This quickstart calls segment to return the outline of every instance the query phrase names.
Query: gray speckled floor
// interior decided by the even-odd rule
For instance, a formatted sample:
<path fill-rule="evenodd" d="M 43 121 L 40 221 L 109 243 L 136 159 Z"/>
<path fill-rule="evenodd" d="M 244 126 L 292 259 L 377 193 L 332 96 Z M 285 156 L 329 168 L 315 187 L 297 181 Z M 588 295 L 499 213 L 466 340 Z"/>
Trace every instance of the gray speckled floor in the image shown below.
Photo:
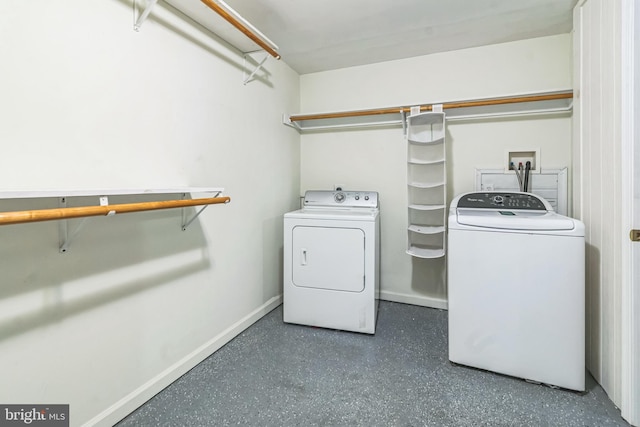
<path fill-rule="evenodd" d="M 216 426 L 221 425 L 290 426 L 520 426 L 628 426 L 600 386 L 588 375 L 588 391 L 584 394 L 557 389 L 466 367 L 452 365 L 447 359 L 447 311 L 381 301 L 376 336 L 320 329 L 282 323 L 282 307 L 277 308 L 119 423 L 118 427 L 137 426 Z"/>

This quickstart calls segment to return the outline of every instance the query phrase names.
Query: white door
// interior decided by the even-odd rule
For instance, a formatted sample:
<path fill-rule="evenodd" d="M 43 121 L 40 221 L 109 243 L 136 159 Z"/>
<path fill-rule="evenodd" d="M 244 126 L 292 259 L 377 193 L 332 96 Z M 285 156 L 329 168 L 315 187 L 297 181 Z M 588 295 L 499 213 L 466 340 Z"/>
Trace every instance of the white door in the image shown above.
<path fill-rule="evenodd" d="M 295 226 L 292 232 L 292 276 L 294 285 L 300 287 L 323 289 L 352 292 L 360 292 L 364 290 L 365 278 L 365 236 L 363 230 L 355 228 L 341 228 L 302 226 Z"/>
<path fill-rule="evenodd" d="M 629 231 L 640 226 L 640 185 L 638 173 L 640 166 L 638 139 L 640 130 L 639 64 L 640 20 L 637 0 L 579 0 L 574 11 L 574 72 L 574 118 L 577 122 L 574 170 L 574 212 L 588 227 L 588 308 L 588 367 L 620 410 L 623 417 L 633 425 L 640 425 L 640 243 L 629 241 Z"/>
<path fill-rule="evenodd" d="M 631 316 L 630 323 L 630 341 L 631 347 L 629 357 L 629 364 L 631 371 L 629 388 L 630 414 L 628 420 L 634 425 L 640 425 L 640 242 L 633 242 L 631 251 L 632 269 L 631 275 L 629 312 Z M 632 223 L 633 229 L 640 230 L 640 118 L 635 113 L 635 131 L 633 148 L 634 168 L 634 180 L 633 218 Z M 639 97 L 636 93 L 636 107 L 640 106 Z M 636 19 L 637 29 L 640 30 L 640 19 Z M 640 79 L 640 72 L 636 71 L 637 79 Z M 635 57 L 640 61 L 640 55 Z M 640 93 L 637 87 L 635 92 Z M 640 111 L 639 107 L 634 111 Z"/>
<path fill-rule="evenodd" d="M 623 197 L 623 209 L 630 211 L 626 222 L 630 230 L 640 230 L 640 77 L 640 8 L 635 0 L 622 0 L 622 53 L 621 58 L 622 84 L 622 158 L 628 160 L 622 164 Z M 640 425 L 640 241 L 631 241 L 627 247 L 628 271 L 623 274 L 624 280 L 622 292 L 622 401 L 621 410 L 623 417 L 633 425 Z M 634 232 L 630 232 L 630 239 L 634 238 Z"/>

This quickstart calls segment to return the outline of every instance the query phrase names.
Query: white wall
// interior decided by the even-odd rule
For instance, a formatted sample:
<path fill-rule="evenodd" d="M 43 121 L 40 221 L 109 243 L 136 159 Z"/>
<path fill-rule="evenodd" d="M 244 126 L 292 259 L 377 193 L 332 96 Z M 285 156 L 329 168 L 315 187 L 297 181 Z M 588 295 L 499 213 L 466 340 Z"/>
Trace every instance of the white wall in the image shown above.
<path fill-rule="evenodd" d="M 187 186 L 225 187 L 231 204 L 210 206 L 186 232 L 180 231 L 180 210 L 172 210 L 90 219 L 64 256 L 58 253 L 57 222 L 0 226 L 0 403 L 70 403 L 72 425 L 91 423 L 112 424 L 183 373 L 281 301 L 282 214 L 295 208 L 299 191 L 299 134 L 281 124 L 281 112 L 299 110 L 299 77 L 284 62 L 268 61 L 268 79 L 243 85 L 242 55 L 168 10 L 162 2 L 138 34 L 132 30 L 133 8 L 130 0 L 81 1 L 7 0 L 0 2 L 0 190 L 80 188 L 149 188 Z M 56 207 L 57 200 L 0 201 L 0 211 Z M 111 203 L 139 200 L 131 197 L 114 197 Z"/>
<path fill-rule="evenodd" d="M 377 108 L 523 94 L 531 92 L 560 90 L 572 87 L 572 38 L 568 34 L 437 54 L 301 76 L 301 113 Z M 386 299 L 446 308 L 446 289 L 443 276 L 443 260 L 418 260 L 405 254 L 407 217 L 406 164 L 406 148 L 400 128 L 377 129 L 303 133 L 301 147 L 301 192 L 310 189 L 331 189 L 334 184 L 341 184 L 347 189 L 375 190 L 380 192 L 382 237 L 382 296 Z M 506 150 L 540 149 L 542 168 L 571 167 L 571 119 L 567 117 L 532 117 L 462 122 L 450 122 L 447 126 L 449 196 L 474 190 L 475 168 L 502 168 Z"/>

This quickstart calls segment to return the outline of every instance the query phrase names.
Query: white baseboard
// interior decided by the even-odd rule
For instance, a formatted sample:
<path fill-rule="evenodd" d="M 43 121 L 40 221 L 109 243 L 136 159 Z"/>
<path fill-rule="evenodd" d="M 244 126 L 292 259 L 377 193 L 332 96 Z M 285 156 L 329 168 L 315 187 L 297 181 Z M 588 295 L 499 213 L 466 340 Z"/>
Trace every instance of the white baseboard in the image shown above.
<path fill-rule="evenodd" d="M 223 346 L 250 326 L 282 303 L 282 294 L 271 299 L 212 339 L 147 382 L 85 423 L 84 426 L 112 426 L 132 412 L 151 398 Z"/>
<path fill-rule="evenodd" d="M 421 296 L 400 293 L 388 291 L 380 291 L 380 299 L 388 301 L 396 302 L 415 305 L 439 309 L 448 309 L 448 303 L 446 299 Z"/>

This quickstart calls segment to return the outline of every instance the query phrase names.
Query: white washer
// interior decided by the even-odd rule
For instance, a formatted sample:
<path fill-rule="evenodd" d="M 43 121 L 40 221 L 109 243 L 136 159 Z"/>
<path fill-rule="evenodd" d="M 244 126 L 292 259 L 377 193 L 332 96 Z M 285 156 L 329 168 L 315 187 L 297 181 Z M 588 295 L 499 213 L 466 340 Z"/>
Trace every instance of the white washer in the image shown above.
<path fill-rule="evenodd" d="M 448 223 L 448 256 L 449 359 L 453 362 L 564 388 L 583 391 L 585 387 L 585 255 L 584 223 L 555 213 L 546 200 L 528 193 L 477 192 L 460 195 L 451 202 Z"/>
<path fill-rule="evenodd" d="M 303 209 L 284 214 L 284 322 L 371 334 L 375 333 L 379 296 L 379 219 L 378 196 L 377 192 L 333 191 L 306 191 Z"/>

